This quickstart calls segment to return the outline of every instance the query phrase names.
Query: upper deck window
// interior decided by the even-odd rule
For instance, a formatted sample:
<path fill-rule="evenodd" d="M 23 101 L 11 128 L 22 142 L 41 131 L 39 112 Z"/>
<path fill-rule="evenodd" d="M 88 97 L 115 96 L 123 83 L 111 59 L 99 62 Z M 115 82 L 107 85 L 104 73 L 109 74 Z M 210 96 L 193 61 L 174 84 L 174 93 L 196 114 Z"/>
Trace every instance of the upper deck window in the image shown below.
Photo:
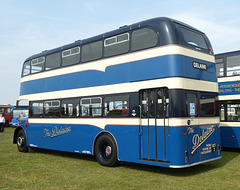
<path fill-rule="evenodd" d="M 31 69 L 30 71 L 31 68 L 30 61 L 28 61 L 24 63 L 23 67 L 23 71 L 22 75 L 25 76 L 29 74 L 30 74 Z"/>
<path fill-rule="evenodd" d="M 156 46 L 158 42 L 158 39 L 157 34 L 153 29 L 149 28 L 143 28 L 133 31 L 132 36 L 131 43 L 133 52 L 134 51 L 144 49 Z"/>
<path fill-rule="evenodd" d="M 237 56 L 231 56 L 227 57 L 227 76 L 235 76 L 240 75 L 240 55 L 235 55 Z"/>
<path fill-rule="evenodd" d="M 45 59 L 45 57 L 38 57 L 40 58 L 33 59 L 31 62 L 31 73 L 37 73 L 43 71 L 44 67 Z"/>
<path fill-rule="evenodd" d="M 101 58 L 102 56 L 102 41 L 98 41 L 91 43 L 84 45 L 83 44 L 82 51 L 82 62 L 85 62 Z"/>
<path fill-rule="evenodd" d="M 208 47 L 204 38 L 204 36 L 199 33 L 196 32 L 192 30 L 186 28 L 180 27 L 181 29 L 181 31 L 183 35 L 185 42 L 188 44 L 199 48 L 208 49 Z"/>
<path fill-rule="evenodd" d="M 60 53 L 58 52 L 59 53 L 55 53 L 47 56 L 46 59 L 46 70 L 49 70 L 60 67 L 61 62 L 60 57 Z"/>
<path fill-rule="evenodd" d="M 76 47 L 69 49 L 62 52 L 62 66 L 66 66 L 76 64 L 80 62 L 80 47 Z"/>
<path fill-rule="evenodd" d="M 224 64 L 223 60 L 224 62 L 223 58 L 219 58 L 221 59 L 216 59 L 216 63 L 217 77 L 221 77 L 224 76 Z"/>
<path fill-rule="evenodd" d="M 128 52 L 129 48 L 129 35 L 128 33 L 124 33 L 124 34 L 119 35 L 109 38 L 105 39 L 104 44 L 104 56 L 107 57 L 124 53 Z"/>

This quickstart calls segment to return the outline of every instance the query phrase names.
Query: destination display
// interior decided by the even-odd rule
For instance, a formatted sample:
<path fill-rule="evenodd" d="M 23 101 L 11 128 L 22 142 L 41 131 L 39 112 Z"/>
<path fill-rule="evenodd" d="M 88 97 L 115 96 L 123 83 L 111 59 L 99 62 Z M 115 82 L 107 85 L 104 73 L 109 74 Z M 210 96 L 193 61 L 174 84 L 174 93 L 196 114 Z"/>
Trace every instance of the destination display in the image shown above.
<path fill-rule="evenodd" d="M 220 96 L 223 95 L 229 95 L 240 94 L 240 81 L 232 81 L 228 82 L 222 82 L 218 83 L 219 90 L 219 94 Z"/>

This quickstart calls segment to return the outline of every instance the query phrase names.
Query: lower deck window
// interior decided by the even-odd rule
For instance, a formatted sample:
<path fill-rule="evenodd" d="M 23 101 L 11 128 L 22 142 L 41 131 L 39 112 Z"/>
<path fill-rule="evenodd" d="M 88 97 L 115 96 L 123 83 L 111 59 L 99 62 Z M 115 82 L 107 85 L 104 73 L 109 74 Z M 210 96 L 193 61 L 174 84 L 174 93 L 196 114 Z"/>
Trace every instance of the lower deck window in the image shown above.
<path fill-rule="evenodd" d="M 227 120 L 230 121 L 240 121 L 240 104 L 228 104 L 227 107 Z"/>
<path fill-rule="evenodd" d="M 44 106 L 44 113 L 45 117 L 59 117 L 60 115 L 60 101 L 58 100 L 54 101 L 45 101 Z"/>
<path fill-rule="evenodd" d="M 129 96 L 127 95 L 118 95 L 116 96 L 109 96 L 105 97 L 104 102 L 104 116 L 107 117 L 124 117 L 128 116 L 129 112 Z"/>
<path fill-rule="evenodd" d="M 80 112 L 79 109 L 79 100 L 76 98 L 72 99 L 68 99 L 62 100 L 61 109 L 61 116 L 64 117 L 78 117 Z"/>
<path fill-rule="evenodd" d="M 30 116 L 33 117 L 42 117 L 43 115 L 43 102 L 33 102 L 31 103 L 30 104 Z"/>
<path fill-rule="evenodd" d="M 95 97 L 93 98 L 82 98 L 80 102 L 81 108 L 81 116 L 86 117 L 92 117 L 101 116 L 102 114 L 102 99 L 99 97 Z"/>

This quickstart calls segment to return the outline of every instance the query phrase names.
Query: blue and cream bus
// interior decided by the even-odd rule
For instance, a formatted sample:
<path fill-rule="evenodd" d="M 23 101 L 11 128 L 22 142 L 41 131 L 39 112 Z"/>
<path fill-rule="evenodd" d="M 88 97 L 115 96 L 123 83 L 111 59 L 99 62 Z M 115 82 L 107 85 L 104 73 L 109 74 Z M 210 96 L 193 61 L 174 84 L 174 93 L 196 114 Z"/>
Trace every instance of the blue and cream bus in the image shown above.
<path fill-rule="evenodd" d="M 131 162 L 150 165 L 177 168 L 187 167 L 221 158 L 219 119 L 219 111 L 217 106 L 218 90 L 215 61 L 211 44 L 205 34 L 194 28 L 181 22 L 167 18 L 154 18 L 117 29 L 88 39 L 82 40 L 54 49 L 45 51 L 27 58 L 23 65 L 21 83 L 20 99 L 29 99 L 29 119 L 22 121 L 21 126 L 15 129 L 14 140 L 20 152 L 25 152 L 33 148 L 40 148 L 94 155 L 100 164 L 106 166 L 114 166 L 120 162 Z"/>
<path fill-rule="evenodd" d="M 234 52 L 229 52 L 215 55 L 217 72 L 219 85 L 219 98 L 221 114 L 220 120 L 221 130 L 221 139 L 222 147 L 240 148 L 240 51 L 232 51 Z"/>

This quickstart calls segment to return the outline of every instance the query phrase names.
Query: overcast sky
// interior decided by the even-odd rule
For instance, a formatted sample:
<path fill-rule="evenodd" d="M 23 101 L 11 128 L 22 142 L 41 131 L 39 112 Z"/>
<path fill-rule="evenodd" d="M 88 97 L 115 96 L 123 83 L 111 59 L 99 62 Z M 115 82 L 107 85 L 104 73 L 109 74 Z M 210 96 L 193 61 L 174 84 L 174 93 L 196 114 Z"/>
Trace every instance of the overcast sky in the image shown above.
<path fill-rule="evenodd" d="M 50 49 L 71 43 L 77 40 L 86 38 L 119 28 L 121 26 L 160 16 L 173 18 L 179 20 L 195 27 L 207 34 L 212 44 L 215 54 L 231 51 L 240 50 L 240 0 L 219 0 L 215 1 L 203 0 L 199 1 L 189 0 L 170 0 L 166 1 L 160 0 L 120 0 L 116 1 L 112 0 L 58 0 L 54 1 L 48 0 L 1 0 L 0 11 L 0 104 L 14 104 L 19 97 L 21 68 L 25 59 L 33 54 L 39 53 L 45 50 Z"/>

